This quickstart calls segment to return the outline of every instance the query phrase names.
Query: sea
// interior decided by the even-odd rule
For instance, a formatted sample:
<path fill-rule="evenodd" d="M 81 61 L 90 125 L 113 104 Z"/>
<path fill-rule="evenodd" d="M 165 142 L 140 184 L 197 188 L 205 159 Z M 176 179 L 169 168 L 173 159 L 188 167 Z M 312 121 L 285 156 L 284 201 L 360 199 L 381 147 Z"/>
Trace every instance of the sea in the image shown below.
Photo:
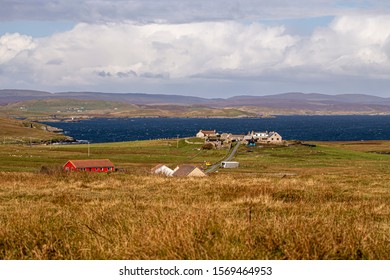
<path fill-rule="evenodd" d="M 259 132 L 264 131 L 276 131 L 286 140 L 317 141 L 353 141 L 376 140 L 390 140 L 390 115 L 363 116 L 359 115 L 344 115 L 342 116 L 277 116 L 273 118 L 97 118 L 72 122 L 55 122 L 46 124 L 64 129 L 64 134 L 81 141 L 87 141 L 91 143 L 116 142 L 156 139 L 194 137 L 199 130 L 215 130 L 220 133 L 245 134 L 251 131 Z"/>

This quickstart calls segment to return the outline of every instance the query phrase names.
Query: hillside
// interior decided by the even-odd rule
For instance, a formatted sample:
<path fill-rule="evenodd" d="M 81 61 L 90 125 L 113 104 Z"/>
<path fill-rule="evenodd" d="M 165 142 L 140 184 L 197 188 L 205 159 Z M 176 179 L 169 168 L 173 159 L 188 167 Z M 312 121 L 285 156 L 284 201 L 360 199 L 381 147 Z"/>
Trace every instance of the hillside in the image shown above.
<path fill-rule="evenodd" d="M 49 142 L 68 141 L 72 140 L 71 138 L 57 133 L 57 129 L 50 126 L 44 125 L 38 123 L 2 118 L 0 118 L 0 140 L 2 144 L 7 143 L 32 143 Z"/>
<path fill-rule="evenodd" d="M 24 118 L 32 120 L 60 120 L 74 118 L 103 117 L 234 117 L 255 117 L 256 113 L 247 112 L 238 108 L 214 108 L 201 105 L 184 106 L 180 105 L 136 105 L 123 102 L 95 100 L 61 99 L 48 99 L 44 100 L 38 100 L 20 101 L 15 103 L 11 103 L 0 107 L 0 115 L 11 117 Z"/>
<path fill-rule="evenodd" d="M 260 96 L 237 96 L 229 98 L 203 98 L 191 96 L 156 94 L 132 93 L 73 92 L 52 93 L 39 91 L 17 90 L 0 90 L 0 111 L 12 113 L 20 116 L 18 108 L 29 105 L 31 110 L 35 112 L 35 116 L 44 115 L 48 113 L 63 113 L 67 105 L 75 108 L 86 107 L 85 101 L 89 102 L 88 113 L 97 115 L 130 116 L 158 116 L 169 117 L 173 116 L 184 117 L 231 117 L 267 115 L 326 115 L 359 114 L 365 115 L 372 114 L 390 114 L 390 98 L 358 94 L 348 94 L 330 95 L 314 93 L 288 93 Z M 113 108 L 117 108 L 114 113 Z M 23 115 L 28 115 L 25 111 Z M 173 105 L 177 107 L 168 107 Z"/>

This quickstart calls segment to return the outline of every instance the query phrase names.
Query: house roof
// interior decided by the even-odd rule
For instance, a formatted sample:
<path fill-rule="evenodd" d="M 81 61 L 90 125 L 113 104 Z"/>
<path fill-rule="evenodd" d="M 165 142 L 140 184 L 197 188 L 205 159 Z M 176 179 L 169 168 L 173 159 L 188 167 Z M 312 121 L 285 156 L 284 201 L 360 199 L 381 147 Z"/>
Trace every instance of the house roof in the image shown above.
<path fill-rule="evenodd" d="M 153 173 L 157 170 L 164 167 L 167 169 L 172 170 L 164 164 L 159 164 L 157 165 L 151 169 L 152 174 Z"/>
<path fill-rule="evenodd" d="M 179 165 L 177 169 L 172 175 L 176 177 L 185 177 L 189 174 L 195 169 L 197 169 L 197 167 L 192 165 L 182 164 L 184 165 Z"/>
<path fill-rule="evenodd" d="M 77 168 L 85 168 L 104 167 L 115 167 L 113 163 L 108 159 L 96 159 L 92 160 L 71 160 L 67 161 L 70 162 Z"/>
<path fill-rule="evenodd" d="M 151 169 L 151 172 L 153 172 L 163 166 L 165 165 L 163 164 L 159 164 L 157 165 Z"/>
<path fill-rule="evenodd" d="M 217 132 L 214 130 L 202 130 L 199 132 L 201 132 L 206 135 L 207 134 L 214 134 Z"/>
<path fill-rule="evenodd" d="M 276 132 L 270 132 L 269 137 L 276 135 L 276 136 L 280 135 Z"/>

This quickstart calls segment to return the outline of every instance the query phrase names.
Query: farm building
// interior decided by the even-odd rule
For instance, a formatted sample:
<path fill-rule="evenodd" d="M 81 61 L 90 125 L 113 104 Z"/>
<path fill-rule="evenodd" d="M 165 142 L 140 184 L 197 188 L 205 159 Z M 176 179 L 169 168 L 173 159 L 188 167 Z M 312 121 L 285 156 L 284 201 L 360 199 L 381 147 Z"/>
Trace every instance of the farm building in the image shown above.
<path fill-rule="evenodd" d="M 233 161 L 222 161 L 220 166 L 223 168 L 238 168 L 239 166 L 239 162 Z"/>
<path fill-rule="evenodd" d="M 210 136 L 215 136 L 217 134 L 216 130 L 200 130 L 196 135 L 196 137 L 203 138 Z"/>
<path fill-rule="evenodd" d="M 268 141 L 271 143 L 280 143 L 282 142 L 282 138 L 281 135 L 276 132 L 270 132 L 268 137 Z"/>
<path fill-rule="evenodd" d="M 281 135 L 274 131 L 270 132 L 266 131 L 267 132 L 254 132 L 252 131 L 251 133 L 247 133 L 249 134 L 245 137 L 249 138 L 251 137 L 259 142 L 265 143 L 280 144 L 283 142 L 282 137 Z"/>
<path fill-rule="evenodd" d="M 183 164 L 176 167 L 172 176 L 179 177 L 202 177 L 207 176 L 202 170 L 195 166 Z"/>
<path fill-rule="evenodd" d="M 69 160 L 63 167 L 65 172 L 66 171 L 81 171 L 100 172 L 108 172 L 116 170 L 114 165 L 110 160 L 106 159 L 95 159 L 93 160 Z"/>
<path fill-rule="evenodd" d="M 154 174 L 162 174 L 168 176 L 172 176 L 172 175 L 174 171 L 165 165 L 161 164 L 160 164 L 152 168 L 151 173 Z"/>

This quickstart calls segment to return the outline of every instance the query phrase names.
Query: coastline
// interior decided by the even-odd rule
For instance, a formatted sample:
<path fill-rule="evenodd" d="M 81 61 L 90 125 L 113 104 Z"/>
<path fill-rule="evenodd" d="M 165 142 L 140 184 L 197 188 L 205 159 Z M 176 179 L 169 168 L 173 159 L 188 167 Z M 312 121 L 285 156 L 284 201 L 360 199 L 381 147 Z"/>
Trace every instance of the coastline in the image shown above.
<path fill-rule="evenodd" d="M 193 137 L 201 129 L 215 129 L 220 133 L 246 134 L 250 131 L 277 131 L 287 140 L 314 141 L 345 141 L 390 140 L 390 119 L 388 115 L 366 115 L 304 116 L 298 115 L 296 116 L 276 116 L 272 118 L 143 118 L 122 118 L 93 118 L 82 120 L 78 122 L 42 122 L 49 125 L 53 125 L 64 130 L 64 134 L 72 136 L 76 140 L 84 140 L 94 143 L 100 143 L 160 139 Z"/>

